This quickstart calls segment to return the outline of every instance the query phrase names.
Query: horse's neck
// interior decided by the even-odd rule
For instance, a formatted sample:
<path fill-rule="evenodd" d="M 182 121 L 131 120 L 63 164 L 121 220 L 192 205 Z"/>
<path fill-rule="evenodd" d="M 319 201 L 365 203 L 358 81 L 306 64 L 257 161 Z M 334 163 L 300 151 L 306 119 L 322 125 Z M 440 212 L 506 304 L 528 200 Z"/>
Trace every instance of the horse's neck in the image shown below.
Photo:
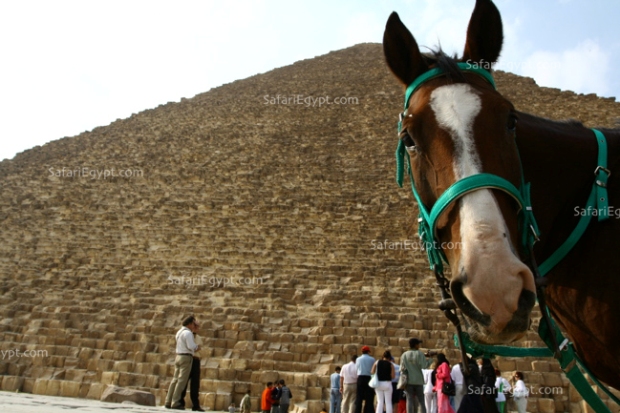
<path fill-rule="evenodd" d="M 562 243 L 573 229 L 579 219 L 578 208 L 584 206 L 594 183 L 594 171 L 598 164 L 598 146 L 593 132 L 577 123 L 566 123 L 547 120 L 519 112 L 519 124 L 517 139 L 526 182 L 531 182 L 532 203 L 542 236 L 540 244 L 536 247 L 537 259 L 545 257 Z M 612 170 L 614 164 L 620 163 L 620 130 L 605 130 L 609 148 L 608 165 Z"/>

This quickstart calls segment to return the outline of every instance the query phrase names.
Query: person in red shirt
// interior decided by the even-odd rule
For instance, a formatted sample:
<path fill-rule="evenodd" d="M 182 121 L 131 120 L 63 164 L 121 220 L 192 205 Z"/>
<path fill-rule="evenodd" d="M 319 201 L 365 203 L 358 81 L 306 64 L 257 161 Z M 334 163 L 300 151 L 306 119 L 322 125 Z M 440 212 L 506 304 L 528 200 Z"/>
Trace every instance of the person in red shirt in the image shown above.
<path fill-rule="evenodd" d="M 271 391 L 273 387 L 273 383 L 272 382 L 268 382 L 266 387 L 262 393 L 261 400 L 261 409 L 262 413 L 270 413 L 272 406 Z"/>

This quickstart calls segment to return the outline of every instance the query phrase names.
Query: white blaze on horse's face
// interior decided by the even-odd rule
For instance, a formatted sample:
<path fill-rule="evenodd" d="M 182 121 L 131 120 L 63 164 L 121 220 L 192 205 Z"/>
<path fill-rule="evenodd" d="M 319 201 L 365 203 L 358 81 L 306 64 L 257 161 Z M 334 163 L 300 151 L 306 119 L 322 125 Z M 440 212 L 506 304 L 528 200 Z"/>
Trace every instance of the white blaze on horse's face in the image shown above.
<path fill-rule="evenodd" d="M 505 221 L 498 204 L 491 190 L 482 189 L 464 195 L 459 201 L 459 208 L 461 247 L 458 263 L 450 263 L 453 270 L 453 277 L 458 278 L 463 282 L 463 292 L 472 305 L 492 319 L 488 328 L 489 333 L 499 334 L 510 321 L 518 308 L 521 291 L 525 288 L 530 289 L 534 288 L 526 281 L 532 278 L 530 270 L 515 254 Z M 462 83 L 440 86 L 431 93 L 430 104 L 439 126 L 451 136 L 454 146 L 453 169 L 456 181 L 483 172 L 479 155 L 474 141 L 473 130 L 474 122 L 482 107 L 482 102 L 478 93 L 471 85 Z"/>

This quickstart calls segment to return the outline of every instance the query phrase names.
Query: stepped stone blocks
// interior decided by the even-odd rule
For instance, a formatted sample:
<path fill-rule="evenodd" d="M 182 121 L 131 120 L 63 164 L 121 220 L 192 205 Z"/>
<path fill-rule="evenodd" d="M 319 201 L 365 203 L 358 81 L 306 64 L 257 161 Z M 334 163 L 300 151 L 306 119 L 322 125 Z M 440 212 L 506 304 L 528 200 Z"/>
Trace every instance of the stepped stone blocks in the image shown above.
<path fill-rule="evenodd" d="M 402 92 L 385 66 L 380 44 L 362 44 L 228 84 L 194 97 L 148 110 L 71 138 L 61 139 L 0 162 L 0 336 L 3 351 L 28 352 L 28 357 L 3 357 L 0 361 L 0 390 L 99 399 L 108 385 L 149 392 L 162 404 L 174 371 L 174 336 L 183 315 L 194 313 L 202 321 L 198 339 L 201 348 L 201 405 L 212 410 L 224 410 L 251 389 L 253 411 L 259 410 L 259 398 L 266 381 L 285 380 L 294 394 L 293 413 L 317 413 L 328 401 L 328 378 L 335 366 L 343 364 L 366 343 L 376 357 L 389 348 L 398 359 L 413 336 L 422 338 L 426 347 L 445 351 L 450 361 L 459 361 L 449 323 L 437 308 L 439 297 L 423 251 L 417 247 L 416 209 L 409 190 L 397 188 L 394 181 L 395 121 L 402 104 Z M 576 118 L 591 126 L 613 127 L 620 116 L 620 105 L 612 100 L 538 87 L 532 80 L 497 71 L 497 86 L 519 109 L 555 119 Z M 527 384 L 557 392 L 531 395 L 528 408 L 532 412 L 588 412 L 553 360 L 499 358 L 495 363 L 507 376 L 516 369 L 524 371 Z M 293 104 L 267 104 L 265 97 L 306 96 L 354 97 L 356 103 L 316 107 Z M 81 170 L 132 170 L 132 176 L 97 179 L 71 172 Z M 534 325 L 519 346 L 541 346 Z"/>

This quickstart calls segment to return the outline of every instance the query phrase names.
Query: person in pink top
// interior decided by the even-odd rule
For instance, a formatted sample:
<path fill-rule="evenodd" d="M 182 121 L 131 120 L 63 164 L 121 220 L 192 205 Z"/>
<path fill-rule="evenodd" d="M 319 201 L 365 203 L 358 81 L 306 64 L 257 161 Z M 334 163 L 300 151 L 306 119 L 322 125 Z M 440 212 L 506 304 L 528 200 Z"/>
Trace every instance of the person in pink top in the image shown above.
<path fill-rule="evenodd" d="M 450 403 L 450 399 L 448 395 L 443 394 L 442 390 L 444 382 L 451 382 L 451 372 L 449 364 L 444 354 L 440 353 L 437 356 L 437 366 L 435 372 L 435 384 L 434 389 L 437 395 L 437 413 L 455 413 Z"/>

